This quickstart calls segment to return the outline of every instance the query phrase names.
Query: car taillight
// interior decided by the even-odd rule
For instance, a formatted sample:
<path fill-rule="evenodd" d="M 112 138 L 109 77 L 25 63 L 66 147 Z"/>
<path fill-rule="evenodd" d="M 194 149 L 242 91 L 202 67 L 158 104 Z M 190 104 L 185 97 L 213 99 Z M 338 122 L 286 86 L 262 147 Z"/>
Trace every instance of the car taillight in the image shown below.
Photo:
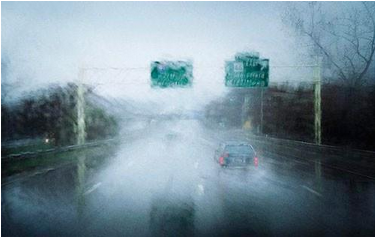
<path fill-rule="evenodd" d="M 224 157 L 222 155 L 219 159 L 220 166 L 221 165 L 225 164 L 224 163 Z"/>
<path fill-rule="evenodd" d="M 254 164 L 257 168 L 258 164 L 258 157 L 254 157 Z"/>

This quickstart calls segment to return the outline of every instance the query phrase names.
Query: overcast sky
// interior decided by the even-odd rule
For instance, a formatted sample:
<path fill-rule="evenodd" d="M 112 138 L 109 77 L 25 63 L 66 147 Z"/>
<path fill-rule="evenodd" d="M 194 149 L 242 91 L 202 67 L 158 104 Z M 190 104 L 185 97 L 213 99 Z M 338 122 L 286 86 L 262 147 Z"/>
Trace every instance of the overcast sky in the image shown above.
<path fill-rule="evenodd" d="M 2 2 L 1 30 L 2 50 L 2 65 L 6 65 L 6 77 L 2 77 L 2 84 L 17 81 L 20 88 L 16 91 L 31 90 L 51 83 L 77 80 L 78 67 L 103 67 L 144 68 L 131 71 L 111 72 L 89 72 L 85 79 L 90 84 L 104 84 L 97 90 L 116 96 L 144 97 L 151 92 L 147 83 L 149 79 L 149 65 L 152 60 L 169 59 L 191 59 L 194 63 L 195 94 L 215 97 L 223 91 L 223 62 L 232 58 L 237 51 L 254 50 L 260 52 L 261 56 L 270 59 L 271 65 L 290 64 L 294 63 L 296 51 L 293 45 L 293 40 L 287 33 L 280 20 L 281 9 L 285 3 L 249 2 Z M 279 80 L 274 74 L 271 80 Z"/>

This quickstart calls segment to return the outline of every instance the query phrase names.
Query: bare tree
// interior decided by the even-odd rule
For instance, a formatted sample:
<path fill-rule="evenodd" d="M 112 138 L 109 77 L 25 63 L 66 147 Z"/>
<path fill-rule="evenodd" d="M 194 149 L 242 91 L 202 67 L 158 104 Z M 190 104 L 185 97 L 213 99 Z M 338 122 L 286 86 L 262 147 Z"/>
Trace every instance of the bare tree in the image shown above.
<path fill-rule="evenodd" d="M 350 86 L 359 86 L 364 84 L 375 54 L 375 2 L 360 2 L 344 4 L 342 3 L 332 3 L 310 2 L 306 3 L 289 4 L 283 17 L 283 22 L 290 26 L 307 42 L 312 54 L 324 57 L 325 61 L 332 65 L 332 71 L 335 76 Z"/>

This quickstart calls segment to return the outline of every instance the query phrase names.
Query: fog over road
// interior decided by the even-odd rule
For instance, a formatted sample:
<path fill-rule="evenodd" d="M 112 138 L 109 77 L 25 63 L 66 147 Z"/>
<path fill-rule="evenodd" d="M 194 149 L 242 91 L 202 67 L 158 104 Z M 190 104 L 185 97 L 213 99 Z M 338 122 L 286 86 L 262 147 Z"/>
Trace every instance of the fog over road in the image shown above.
<path fill-rule="evenodd" d="M 1 101 L 2 177 L 1 198 L 2 236 L 55 236 L 120 237 L 281 236 L 375 236 L 375 2 L 135 2 L 26 2 L 6 1 L 1 3 Z M 217 150 L 221 144 L 230 141 L 250 142 L 256 152 L 234 144 L 231 151 Z M 250 159 L 260 164 L 242 169 L 220 166 L 214 159 L 215 154 L 223 166 L 234 164 L 246 165 Z"/>
<path fill-rule="evenodd" d="M 92 168 L 86 168 L 82 176 L 82 166 L 91 157 L 78 157 L 76 163 L 32 176 L 30 178 L 2 185 L 2 236 L 194 236 L 338 236 L 368 236 L 375 231 L 375 189 L 374 180 L 321 167 L 321 175 L 317 174 L 315 166 L 267 153 L 267 147 L 255 147 L 259 157 L 259 166 L 246 170 L 221 169 L 213 160 L 215 150 L 220 142 L 228 140 L 246 140 L 245 135 L 239 132 L 227 131 L 214 131 L 206 128 L 197 120 L 151 120 L 134 130 L 122 131 L 124 140 L 120 142 L 115 153 L 102 158 L 104 162 Z M 129 135 L 133 139 L 124 139 Z"/>

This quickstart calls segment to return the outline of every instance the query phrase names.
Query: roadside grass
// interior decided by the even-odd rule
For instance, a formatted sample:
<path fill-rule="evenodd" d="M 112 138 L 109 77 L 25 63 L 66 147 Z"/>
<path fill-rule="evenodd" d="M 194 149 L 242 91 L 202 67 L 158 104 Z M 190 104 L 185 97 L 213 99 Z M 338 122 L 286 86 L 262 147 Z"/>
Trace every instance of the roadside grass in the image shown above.
<path fill-rule="evenodd" d="M 1 170 L 1 175 L 2 179 L 6 178 L 13 175 L 25 172 L 27 172 L 39 169 L 54 167 L 65 165 L 76 162 L 79 157 L 85 156 L 86 158 L 85 164 L 90 167 L 94 167 L 103 163 L 109 157 L 113 154 L 113 145 L 104 144 L 97 147 L 91 147 L 83 148 L 78 150 L 74 150 L 62 152 L 40 154 L 36 156 L 31 157 L 27 157 L 20 159 L 2 159 L 1 163 L 2 167 Z"/>

